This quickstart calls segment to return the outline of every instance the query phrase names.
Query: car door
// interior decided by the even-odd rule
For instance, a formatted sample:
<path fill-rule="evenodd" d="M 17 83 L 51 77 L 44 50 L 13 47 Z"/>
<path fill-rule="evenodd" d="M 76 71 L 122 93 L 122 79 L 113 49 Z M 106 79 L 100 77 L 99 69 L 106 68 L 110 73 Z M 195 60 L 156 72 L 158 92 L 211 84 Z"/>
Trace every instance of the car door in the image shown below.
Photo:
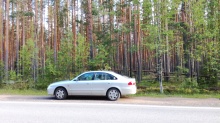
<path fill-rule="evenodd" d="M 109 87 L 111 87 L 112 80 L 113 81 L 115 80 L 109 79 L 109 75 L 110 76 L 112 75 L 102 72 L 96 72 L 94 77 L 94 81 L 91 83 L 92 95 L 106 95 L 106 92 Z"/>
<path fill-rule="evenodd" d="M 80 76 L 75 80 L 73 82 L 70 86 L 70 91 L 71 95 L 91 95 L 91 84 L 93 80 L 94 76 L 94 73 L 90 72 L 91 73 L 87 73 L 83 74 Z"/>

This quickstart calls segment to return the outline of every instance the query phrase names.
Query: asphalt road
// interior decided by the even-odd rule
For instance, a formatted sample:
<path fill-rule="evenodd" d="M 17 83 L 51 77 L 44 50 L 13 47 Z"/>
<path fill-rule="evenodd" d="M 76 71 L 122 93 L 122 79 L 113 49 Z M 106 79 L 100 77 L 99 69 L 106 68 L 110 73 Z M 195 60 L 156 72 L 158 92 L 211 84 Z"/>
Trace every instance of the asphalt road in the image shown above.
<path fill-rule="evenodd" d="M 204 123 L 220 123 L 220 107 L 191 106 L 180 106 L 162 105 L 153 105 L 133 103 L 125 103 L 126 98 L 119 101 L 114 102 L 105 100 L 105 98 L 96 98 L 92 100 L 89 98 L 71 98 L 67 100 L 61 101 L 55 100 L 54 98 L 42 97 L 26 97 L 14 96 L 14 98 L 10 98 L 6 97 L 0 95 L 0 122 L 3 123 L 61 123 L 125 123 L 187 123 L 195 123 L 199 122 Z M 128 98 L 127 101 L 132 101 L 132 99 Z"/>
<path fill-rule="evenodd" d="M 67 102 L 75 102 L 82 103 L 80 102 L 89 103 L 97 103 L 120 104 L 131 104 L 150 105 L 169 106 L 183 106 L 202 107 L 220 107 L 220 97 L 219 99 L 215 98 L 206 98 L 202 99 L 196 98 L 191 98 L 171 97 L 162 98 L 142 97 L 125 97 L 121 98 L 117 101 L 110 101 L 105 97 L 91 97 L 89 96 L 85 97 L 81 97 L 71 96 L 73 97 L 69 97 L 65 100 L 62 101 Z M 48 96 L 33 96 L 13 95 L 1 95 L 0 93 L 0 101 L 23 101 L 46 102 L 52 102 L 56 101 L 61 102 L 60 100 L 56 100 L 54 97 Z"/>

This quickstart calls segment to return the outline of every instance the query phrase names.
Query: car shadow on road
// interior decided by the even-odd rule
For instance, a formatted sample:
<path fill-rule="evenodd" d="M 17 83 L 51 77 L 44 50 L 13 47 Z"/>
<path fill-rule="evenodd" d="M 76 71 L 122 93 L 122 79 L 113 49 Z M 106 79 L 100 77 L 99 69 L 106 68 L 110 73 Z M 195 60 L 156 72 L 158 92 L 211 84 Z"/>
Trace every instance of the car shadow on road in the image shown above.
<path fill-rule="evenodd" d="M 40 96 L 32 95 L 28 96 L 20 95 L 4 95 L 3 97 L 3 94 L 0 98 L 0 102 L 1 100 L 16 101 L 59 101 L 61 100 L 57 100 L 54 96 Z M 92 101 L 99 102 L 97 101 L 104 102 L 109 102 L 108 98 L 104 96 L 69 96 L 64 100 L 67 101 L 84 101 L 88 102 Z M 118 100 L 125 100 L 130 99 L 129 97 L 122 97 Z M 112 102 L 111 100 L 110 102 Z"/>
<path fill-rule="evenodd" d="M 106 101 L 108 101 L 106 102 L 110 101 L 107 97 L 103 96 L 69 96 L 64 100 L 71 101 L 103 101 L 101 102 Z M 44 100 L 58 100 L 56 98 L 52 96 L 47 96 L 49 97 L 45 97 Z M 120 99 L 125 100 L 123 99 L 127 100 L 125 99 L 131 99 L 129 97 L 125 96 L 122 97 L 118 100 L 122 100 Z"/>
<path fill-rule="evenodd" d="M 101 96 L 69 96 L 69 98 L 68 96 L 66 100 L 96 100 L 103 101 L 107 101 L 109 100 L 105 97 Z"/>
<path fill-rule="evenodd" d="M 68 101 L 74 100 L 78 100 L 83 101 L 81 100 L 94 101 L 108 101 L 107 97 L 99 96 L 69 96 L 64 100 L 70 100 Z M 52 96 L 48 96 L 46 97 L 41 97 L 41 99 L 46 100 L 58 100 L 54 97 Z"/>

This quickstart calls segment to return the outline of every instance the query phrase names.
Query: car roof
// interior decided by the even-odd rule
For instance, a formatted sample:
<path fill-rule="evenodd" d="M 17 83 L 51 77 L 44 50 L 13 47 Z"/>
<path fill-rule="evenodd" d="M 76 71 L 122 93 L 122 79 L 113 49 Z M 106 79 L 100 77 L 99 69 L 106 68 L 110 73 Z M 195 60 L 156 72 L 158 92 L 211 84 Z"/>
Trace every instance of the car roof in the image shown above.
<path fill-rule="evenodd" d="M 122 78 L 126 77 L 127 79 L 127 76 L 124 76 L 120 74 L 113 71 L 101 70 L 97 70 L 95 71 L 86 71 L 82 73 L 79 75 L 78 76 L 82 75 L 83 74 L 93 72 L 91 73 L 102 72 L 107 73 L 112 75 L 118 78 L 120 78 L 124 77 Z"/>
<path fill-rule="evenodd" d="M 82 73 L 95 72 L 93 73 L 99 72 L 103 72 L 108 73 L 114 75 L 119 76 L 121 75 L 113 71 L 102 70 L 98 70 L 96 71 L 87 71 Z"/>
<path fill-rule="evenodd" d="M 92 72 L 104 72 L 109 73 L 113 73 L 118 74 L 116 72 L 112 71 L 100 70 L 96 70 L 98 71 L 87 71 L 83 73 Z"/>

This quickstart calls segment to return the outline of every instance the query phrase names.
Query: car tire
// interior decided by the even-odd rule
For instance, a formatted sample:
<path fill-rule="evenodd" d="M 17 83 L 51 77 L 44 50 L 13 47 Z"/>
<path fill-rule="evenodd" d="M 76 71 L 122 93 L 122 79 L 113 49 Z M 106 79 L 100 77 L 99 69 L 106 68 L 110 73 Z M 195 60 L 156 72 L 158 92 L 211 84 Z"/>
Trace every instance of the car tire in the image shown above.
<path fill-rule="evenodd" d="M 120 91 L 118 89 L 114 88 L 110 88 L 107 92 L 107 98 L 111 101 L 115 101 L 119 99 L 120 97 Z"/>
<path fill-rule="evenodd" d="M 60 87 L 55 90 L 55 95 L 56 99 L 61 100 L 66 99 L 68 94 L 67 93 L 66 89 L 62 87 Z"/>

